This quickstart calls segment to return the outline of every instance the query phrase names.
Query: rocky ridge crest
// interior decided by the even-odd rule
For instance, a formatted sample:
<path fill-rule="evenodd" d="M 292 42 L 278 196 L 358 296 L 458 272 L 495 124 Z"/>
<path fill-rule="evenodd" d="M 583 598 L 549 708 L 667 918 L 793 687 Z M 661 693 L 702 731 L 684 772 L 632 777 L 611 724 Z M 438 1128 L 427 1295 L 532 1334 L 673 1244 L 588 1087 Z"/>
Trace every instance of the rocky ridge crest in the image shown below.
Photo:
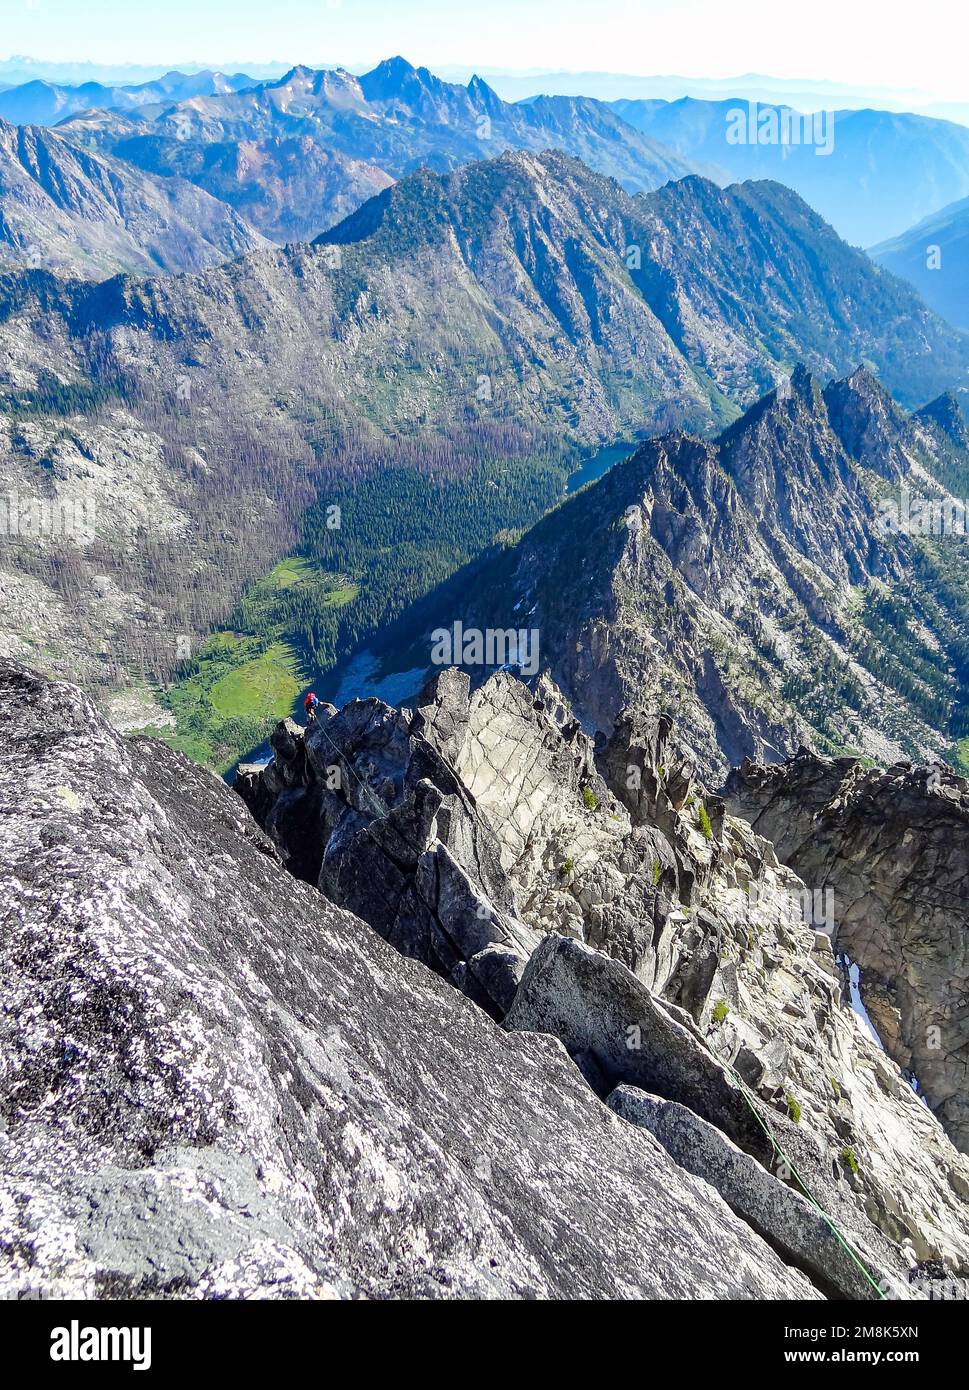
<path fill-rule="evenodd" d="M 236 785 L 296 871 L 479 1002 L 508 1028 L 558 1036 L 593 1090 L 633 1122 L 645 1126 L 718 1190 L 825 1291 L 860 1298 L 874 1290 L 854 1259 L 833 1256 L 830 1240 L 801 1206 L 805 1186 L 837 1224 L 875 1282 L 906 1283 L 909 1269 L 940 1259 L 951 1272 L 969 1270 L 965 1228 L 969 1167 L 899 1070 L 867 1035 L 850 1004 L 850 986 L 820 912 L 804 912 L 807 885 L 780 862 L 771 844 L 705 791 L 668 720 L 622 719 L 609 739 L 589 740 L 550 681 L 531 691 L 501 672 L 471 694 L 468 676 L 449 669 L 427 687 L 415 711 L 394 711 L 372 699 L 325 711 L 315 728 L 279 727 L 269 768 L 243 771 Z M 623 1087 L 654 1097 L 641 1102 Z"/>

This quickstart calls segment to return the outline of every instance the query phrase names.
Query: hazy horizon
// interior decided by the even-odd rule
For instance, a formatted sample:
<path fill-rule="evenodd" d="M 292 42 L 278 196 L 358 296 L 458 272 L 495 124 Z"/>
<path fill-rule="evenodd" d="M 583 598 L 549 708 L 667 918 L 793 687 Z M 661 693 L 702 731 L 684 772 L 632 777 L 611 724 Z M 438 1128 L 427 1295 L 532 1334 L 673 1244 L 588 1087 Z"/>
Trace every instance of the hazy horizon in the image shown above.
<path fill-rule="evenodd" d="M 341 0 L 292 0 L 269 9 L 257 0 L 216 0 L 202 11 L 188 0 L 144 4 L 136 10 L 119 0 L 94 0 L 82 10 L 70 0 L 27 0 L 5 17 L 5 49 L 15 59 L 28 54 L 36 65 L 172 68 L 216 67 L 233 72 L 305 65 L 364 71 L 397 52 L 437 72 L 474 70 L 515 77 L 574 74 L 640 78 L 673 77 L 690 82 L 729 83 L 758 76 L 811 88 L 826 85 L 885 94 L 917 94 L 925 101 L 964 101 L 963 55 L 969 33 L 969 13 L 952 2 L 933 9 L 933 24 L 900 0 L 863 0 L 848 12 L 839 0 L 816 0 L 806 20 L 804 10 L 753 0 L 739 26 L 717 0 L 642 0 L 633 6 L 620 0 L 542 0 L 523 8 L 517 0 L 492 0 L 485 13 L 456 13 L 448 0 L 376 0 L 364 7 L 344 5 Z M 185 59 L 186 50 L 213 55 L 227 52 L 226 32 L 236 53 L 250 55 L 212 60 Z"/>
<path fill-rule="evenodd" d="M 629 98 L 680 99 L 686 97 L 713 99 L 730 98 L 781 102 L 808 112 L 822 107 L 859 108 L 867 106 L 894 111 L 928 114 L 969 124 L 969 102 L 944 100 L 923 89 L 884 87 L 809 76 L 782 77 L 774 73 L 750 71 L 736 74 L 692 76 L 676 73 L 497 67 L 486 64 L 428 64 L 420 53 L 405 52 L 401 55 L 416 68 L 426 67 L 441 80 L 466 84 L 475 74 L 484 79 L 504 100 L 517 101 L 541 95 L 585 96 L 606 100 Z M 161 64 L 101 63 L 91 60 L 60 62 L 19 53 L 0 58 L 0 88 L 37 80 L 70 87 L 92 82 L 110 86 L 134 86 L 156 80 L 173 71 L 189 74 L 206 71 L 245 75 L 255 82 L 274 82 L 297 66 L 329 70 L 342 69 L 359 76 L 398 54 L 388 51 L 375 62 L 309 61 L 297 56 L 286 60 L 184 59 Z"/>

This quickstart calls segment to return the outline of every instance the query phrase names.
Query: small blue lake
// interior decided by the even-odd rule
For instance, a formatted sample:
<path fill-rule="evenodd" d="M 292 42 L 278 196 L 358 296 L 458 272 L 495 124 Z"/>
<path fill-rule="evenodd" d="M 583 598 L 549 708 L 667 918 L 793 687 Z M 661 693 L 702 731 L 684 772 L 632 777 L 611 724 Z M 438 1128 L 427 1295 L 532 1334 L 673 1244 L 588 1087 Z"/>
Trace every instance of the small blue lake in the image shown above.
<path fill-rule="evenodd" d="M 570 475 L 566 490 L 570 495 L 587 484 L 598 480 L 617 463 L 630 456 L 639 446 L 637 442 L 626 442 L 605 446 L 585 460 L 575 472 Z"/>

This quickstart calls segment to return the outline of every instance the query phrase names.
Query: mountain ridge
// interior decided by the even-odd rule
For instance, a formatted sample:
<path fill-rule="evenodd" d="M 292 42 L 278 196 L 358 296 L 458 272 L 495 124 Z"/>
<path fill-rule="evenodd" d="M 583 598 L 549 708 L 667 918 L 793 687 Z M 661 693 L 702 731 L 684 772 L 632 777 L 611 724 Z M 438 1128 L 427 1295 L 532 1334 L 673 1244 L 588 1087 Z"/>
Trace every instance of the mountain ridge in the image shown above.
<path fill-rule="evenodd" d="M 38 78 L 0 90 L 0 117 L 16 124 L 46 125 L 53 126 L 79 113 L 96 107 L 133 112 L 152 104 L 184 99 L 193 94 L 222 94 L 256 85 L 256 80 L 239 73 L 230 75 L 210 70 L 187 74 L 173 70 L 159 78 L 128 86 L 112 85 L 91 81 L 71 86 Z"/>
<path fill-rule="evenodd" d="M 524 620 L 541 644 L 541 665 L 570 695 L 588 728 L 609 731 L 622 708 L 674 715 L 701 768 L 714 783 L 745 758 L 779 760 L 805 742 L 830 753 L 848 746 L 879 761 L 943 755 L 963 734 L 968 652 L 961 640 L 966 574 L 960 566 L 962 589 L 947 590 L 943 576 L 960 561 L 958 538 L 948 543 L 886 530 L 884 505 L 899 507 L 900 489 L 942 498 L 951 472 L 969 464 L 966 423 L 952 397 L 906 417 L 864 368 L 823 388 L 800 366 L 781 390 L 769 393 L 712 442 L 675 432 L 646 441 L 633 455 L 560 505 L 515 543 L 420 602 L 399 628 L 370 645 L 378 658 L 416 669 L 429 664 L 429 630 L 447 629 L 456 617 L 471 631 L 504 629 Z"/>
<path fill-rule="evenodd" d="M 99 279 L 122 270 L 152 274 L 204 268 L 264 244 L 264 239 L 228 206 L 187 181 L 146 174 L 114 158 L 87 152 L 48 129 L 32 126 L 14 126 L 0 118 L 0 259 L 11 266 L 32 264 Z"/>
<path fill-rule="evenodd" d="M 966 289 L 969 260 L 969 196 L 949 204 L 925 218 L 898 236 L 871 247 L 869 253 L 876 262 L 913 285 L 934 310 L 962 329 L 969 330 L 969 294 Z"/>
<path fill-rule="evenodd" d="M 387 60 L 359 78 L 343 69 L 318 70 L 296 65 L 280 79 L 263 82 L 241 93 L 194 97 L 148 117 L 133 116 L 134 128 L 118 129 L 115 122 L 80 119 L 62 124 L 61 131 L 96 148 L 108 149 L 151 173 L 182 174 L 241 208 L 229 184 L 219 184 L 210 171 L 211 149 L 230 162 L 248 148 L 271 165 L 273 142 L 304 138 L 321 147 L 330 160 L 353 161 L 361 167 L 359 176 L 379 185 L 427 165 L 441 172 L 510 148 L 540 149 L 559 145 L 633 189 L 650 189 L 695 167 L 632 128 L 603 102 L 553 97 L 537 108 L 504 103 L 479 77 L 465 86 L 445 81 L 399 57 Z M 316 235 L 352 209 L 324 191 L 313 200 Z M 253 197 L 245 206 L 258 229 L 277 238 L 292 231 L 291 219 L 270 221 Z M 284 200 L 292 219 L 307 190 L 291 184 L 276 165 L 275 196 Z M 298 217 L 308 225 L 309 215 L 304 206 Z"/>
<path fill-rule="evenodd" d="M 872 109 L 819 109 L 820 139 L 815 137 L 810 117 L 769 101 L 751 103 L 728 97 L 713 102 L 689 97 L 673 102 L 622 100 L 612 103 L 625 120 L 676 151 L 722 171 L 722 180 L 774 177 L 792 187 L 852 244 L 865 247 L 902 233 L 915 222 L 969 192 L 969 128 L 930 117 Z M 785 110 L 798 125 L 798 135 L 788 142 L 759 134 L 759 120 L 778 122 Z M 749 123 L 752 105 L 754 132 L 732 141 L 729 131 L 736 118 Z M 801 127 L 806 118 L 810 129 L 806 135 Z M 818 154 L 824 140 L 831 147 Z M 866 190 L 859 200 L 859 185 Z"/>

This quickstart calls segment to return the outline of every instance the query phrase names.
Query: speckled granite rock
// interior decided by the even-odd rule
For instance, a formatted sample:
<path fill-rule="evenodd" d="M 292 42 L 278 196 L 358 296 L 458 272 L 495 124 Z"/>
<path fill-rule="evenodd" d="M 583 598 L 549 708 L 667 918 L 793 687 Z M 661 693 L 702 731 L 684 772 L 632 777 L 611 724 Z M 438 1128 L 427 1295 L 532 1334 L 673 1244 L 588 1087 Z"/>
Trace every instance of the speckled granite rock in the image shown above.
<path fill-rule="evenodd" d="M 649 1131 L 659 1140 L 680 1166 L 709 1182 L 747 1222 L 808 1269 L 820 1285 L 865 1301 L 878 1298 L 878 1287 L 891 1287 L 893 1280 L 879 1264 L 878 1255 L 853 1231 L 852 1252 L 815 1205 L 791 1186 L 779 1180 L 717 1128 L 683 1105 L 654 1096 L 633 1086 L 621 1085 L 608 1096 L 609 1107 L 626 1120 Z M 864 1264 L 854 1256 L 854 1250 L 861 1251 Z"/>
<path fill-rule="evenodd" d="M 0 665 L 0 1296 L 340 1297 L 811 1298 L 817 1291 L 732 1213 L 708 1185 L 683 1172 L 660 1146 L 604 1108 L 551 1037 L 505 1034 L 453 987 L 394 950 L 365 924 L 288 874 L 242 804 L 218 780 L 152 740 L 120 740 L 80 692 L 3 661 Z"/>

